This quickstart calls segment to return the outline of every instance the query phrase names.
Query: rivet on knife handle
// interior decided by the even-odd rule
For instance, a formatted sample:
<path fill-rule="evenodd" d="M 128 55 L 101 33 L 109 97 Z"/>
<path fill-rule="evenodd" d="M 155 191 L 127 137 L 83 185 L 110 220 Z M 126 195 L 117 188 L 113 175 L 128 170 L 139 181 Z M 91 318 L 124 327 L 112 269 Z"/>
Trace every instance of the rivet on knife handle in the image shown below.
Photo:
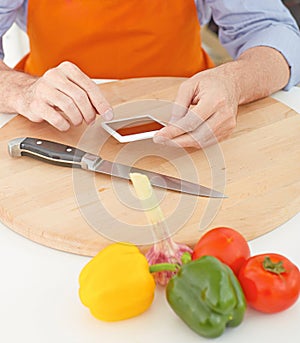
<path fill-rule="evenodd" d="M 74 147 L 58 143 L 37 138 L 28 138 L 19 138 L 12 140 L 8 143 L 8 149 L 9 153 L 12 157 L 21 156 L 27 156 L 47 162 L 53 164 L 72 167 L 82 168 L 82 157 L 87 153 Z"/>
<path fill-rule="evenodd" d="M 23 156 L 27 156 L 53 164 L 63 166 L 80 168 L 99 173 L 130 180 L 130 173 L 140 173 L 146 175 L 154 186 L 187 194 L 212 198 L 226 198 L 225 194 L 207 187 L 174 177 L 153 172 L 118 163 L 105 160 L 98 156 L 75 148 L 76 147 L 69 146 L 59 143 L 36 138 L 28 138 L 17 138 L 8 142 L 8 151 L 12 157 Z"/>

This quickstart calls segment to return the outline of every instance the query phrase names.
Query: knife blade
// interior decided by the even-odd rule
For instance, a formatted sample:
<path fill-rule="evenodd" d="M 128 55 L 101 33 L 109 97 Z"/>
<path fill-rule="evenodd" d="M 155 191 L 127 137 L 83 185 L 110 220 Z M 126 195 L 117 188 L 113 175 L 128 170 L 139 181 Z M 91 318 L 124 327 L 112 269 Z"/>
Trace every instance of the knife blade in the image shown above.
<path fill-rule="evenodd" d="M 109 175 L 120 178 L 130 180 L 129 174 L 134 172 L 141 173 L 148 176 L 152 185 L 158 187 L 179 192 L 203 197 L 218 198 L 226 198 L 226 196 L 220 192 L 201 185 L 177 178 L 141 169 L 126 165 L 105 160 L 98 156 L 73 147 L 56 142 L 36 138 L 26 137 L 12 139 L 8 144 L 8 153 L 13 157 L 27 156 L 57 165 L 77 168 Z"/>

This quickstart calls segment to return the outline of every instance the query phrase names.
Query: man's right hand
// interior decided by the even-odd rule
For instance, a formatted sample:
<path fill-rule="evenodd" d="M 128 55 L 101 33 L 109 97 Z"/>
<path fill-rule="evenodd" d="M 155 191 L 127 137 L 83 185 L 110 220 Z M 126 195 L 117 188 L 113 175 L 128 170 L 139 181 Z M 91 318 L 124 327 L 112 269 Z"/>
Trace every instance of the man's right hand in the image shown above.
<path fill-rule="evenodd" d="M 88 125 L 95 120 L 97 114 L 103 115 L 106 120 L 111 120 L 113 116 L 113 112 L 111 107 L 95 83 L 75 65 L 69 62 L 62 62 L 58 67 L 48 70 L 41 78 L 36 78 L 26 74 L 12 71 L 8 72 L 9 68 L 2 69 L 4 73 L 11 74 L 4 78 L 3 82 L 7 82 L 6 87 L 12 87 L 8 94 L 16 98 L 11 100 L 15 102 L 15 106 L 14 110 L 30 120 L 34 122 L 46 121 L 59 130 L 64 131 L 68 130 L 72 125 L 76 126 L 81 124 L 84 120 Z M 11 108 L 7 109 L 0 105 L 0 111 L 5 112 L 14 112 Z M 14 83 L 11 77 L 13 73 L 16 78 Z M 15 82 L 17 93 L 13 91 Z"/>

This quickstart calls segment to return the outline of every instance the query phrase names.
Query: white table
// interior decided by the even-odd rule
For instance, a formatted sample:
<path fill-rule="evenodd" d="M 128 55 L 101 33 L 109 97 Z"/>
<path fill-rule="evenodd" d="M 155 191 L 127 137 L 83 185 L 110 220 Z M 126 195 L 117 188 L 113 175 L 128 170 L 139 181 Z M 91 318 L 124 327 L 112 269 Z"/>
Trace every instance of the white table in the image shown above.
<path fill-rule="evenodd" d="M 106 323 L 99 321 L 92 317 L 87 309 L 80 303 L 78 295 L 78 276 L 82 268 L 90 259 L 58 251 L 39 245 L 15 233 L 0 223 L 0 342 L 7 343 L 27 342 L 34 343 L 62 342 L 67 343 L 81 342 L 86 343 L 114 342 L 135 343 L 151 343 L 156 342 L 189 343 L 210 341 L 197 335 L 178 319 L 169 307 L 164 297 L 163 289 L 158 290 L 153 304 L 149 310 L 141 316 L 125 321 L 114 323 Z M 300 299 L 290 310 L 273 315 L 267 315 L 248 309 L 243 323 L 237 328 L 227 330 L 225 334 L 212 342 L 249 343 L 259 343 L 284 341 L 288 343 L 300 342 Z M 285 255 L 300 267 L 300 212 L 295 217 L 270 233 L 251 241 L 250 245 L 252 254 L 268 252 L 276 252 Z M 279 92 L 273 96 L 292 107 L 300 113 L 300 89 L 294 88 L 288 92 Z M 0 114 L 0 126 L 9 118 Z"/>

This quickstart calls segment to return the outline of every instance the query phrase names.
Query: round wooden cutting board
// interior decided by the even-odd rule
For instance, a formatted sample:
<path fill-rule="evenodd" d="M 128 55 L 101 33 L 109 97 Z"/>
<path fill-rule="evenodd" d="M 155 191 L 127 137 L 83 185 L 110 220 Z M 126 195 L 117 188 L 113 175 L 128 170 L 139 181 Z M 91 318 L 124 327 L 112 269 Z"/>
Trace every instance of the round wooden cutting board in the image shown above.
<path fill-rule="evenodd" d="M 288 107 L 270 98 L 266 98 L 239 108 L 238 123 L 234 133 L 226 140 L 204 150 L 173 148 L 155 144 L 150 140 L 123 144 L 110 137 L 102 128 L 100 117 L 93 126 L 82 125 L 65 133 L 59 132 L 46 123 L 36 124 L 18 116 L 0 130 L 0 220 L 13 230 L 34 241 L 56 249 L 89 256 L 95 255 L 101 248 L 115 240 L 130 241 L 145 248 L 153 242 L 151 229 L 129 182 L 104 175 L 52 165 L 27 157 L 13 158 L 7 154 L 7 141 L 17 137 L 31 137 L 47 139 L 74 146 L 112 161 L 131 165 L 195 182 L 220 191 L 228 195 L 226 199 L 207 199 L 164 190 L 155 189 L 165 216 L 170 233 L 176 241 L 194 245 L 204 231 L 217 226 L 228 226 L 240 231 L 248 240 L 257 237 L 279 226 L 297 213 L 300 207 L 300 116 Z M 171 103 L 183 78 L 147 78 L 120 81 L 99 86 L 114 108 L 116 118 L 151 114 L 162 120 L 169 120 L 172 107 Z"/>

